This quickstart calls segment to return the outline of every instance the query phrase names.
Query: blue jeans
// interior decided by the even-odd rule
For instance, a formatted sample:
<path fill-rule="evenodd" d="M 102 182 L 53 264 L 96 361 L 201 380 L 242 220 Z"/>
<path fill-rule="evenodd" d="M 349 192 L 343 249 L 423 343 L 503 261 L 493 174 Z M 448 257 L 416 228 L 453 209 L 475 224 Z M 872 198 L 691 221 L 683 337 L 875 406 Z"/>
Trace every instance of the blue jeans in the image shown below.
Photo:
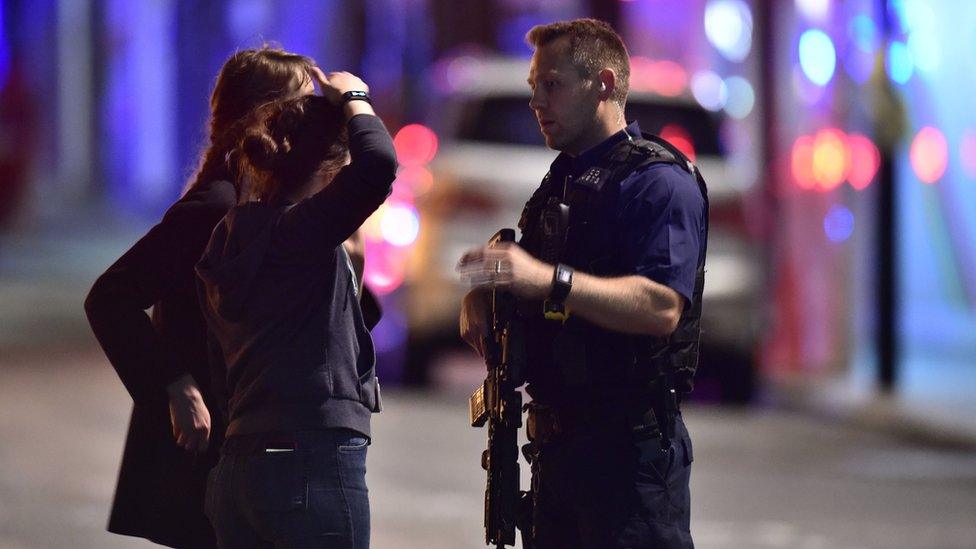
<path fill-rule="evenodd" d="M 370 532 L 368 492 L 365 481 L 365 467 L 368 439 L 359 433 L 343 429 L 239 435 L 228 438 L 222 447 L 220 460 L 208 478 L 205 510 L 215 530 L 219 547 L 235 549 L 262 548 L 307 548 L 368 549 Z"/>

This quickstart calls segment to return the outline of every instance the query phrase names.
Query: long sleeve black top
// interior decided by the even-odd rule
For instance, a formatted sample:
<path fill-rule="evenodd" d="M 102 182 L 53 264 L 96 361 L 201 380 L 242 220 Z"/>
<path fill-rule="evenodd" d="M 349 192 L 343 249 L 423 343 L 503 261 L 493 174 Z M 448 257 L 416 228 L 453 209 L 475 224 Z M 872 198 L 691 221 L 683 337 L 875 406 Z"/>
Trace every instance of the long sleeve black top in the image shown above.
<path fill-rule="evenodd" d="M 355 274 L 342 244 L 387 198 L 396 173 L 396 158 L 391 138 L 379 118 L 361 113 L 348 121 L 350 161 L 323 190 L 293 205 L 284 200 L 253 202 L 234 207 L 216 229 L 197 269 L 204 297 L 201 301 L 217 352 L 215 384 L 226 383 L 229 424 L 227 434 L 343 427 L 369 435 L 369 415 L 379 409 L 378 392 L 374 371 L 375 353 L 357 300 Z"/>

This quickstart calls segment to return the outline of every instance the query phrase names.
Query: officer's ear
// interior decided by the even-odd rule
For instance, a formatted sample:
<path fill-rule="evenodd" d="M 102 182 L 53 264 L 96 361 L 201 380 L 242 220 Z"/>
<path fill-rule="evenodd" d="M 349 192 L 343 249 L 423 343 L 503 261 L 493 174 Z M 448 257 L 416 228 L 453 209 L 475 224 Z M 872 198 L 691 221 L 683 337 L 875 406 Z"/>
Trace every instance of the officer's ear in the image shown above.
<path fill-rule="evenodd" d="M 601 100 L 609 100 L 612 95 L 616 87 L 616 76 L 613 70 L 614 69 L 606 68 L 601 70 L 598 74 L 599 96 Z"/>

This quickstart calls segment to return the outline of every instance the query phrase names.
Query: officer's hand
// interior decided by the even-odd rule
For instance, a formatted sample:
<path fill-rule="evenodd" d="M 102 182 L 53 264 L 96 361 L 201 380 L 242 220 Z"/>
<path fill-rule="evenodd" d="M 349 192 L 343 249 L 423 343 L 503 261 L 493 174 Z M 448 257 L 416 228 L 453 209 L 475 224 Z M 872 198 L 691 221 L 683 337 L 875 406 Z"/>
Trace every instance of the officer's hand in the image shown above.
<path fill-rule="evenodd" d="M 536 259 L 515 243 L 501 242 L 492 247 L 486 247 L 469 251 L 461 259 L 458 265 L 458 270 L 463 278 L 468 280 L 473 287 L 500 288 L 525 299 L 543 299 L 548 295 L 555 266 L 546 264 Z"/>
<path fill-rule="evenodd" d="M 169 405 L 173 434 L 177 445 L 188 451 L 197 452 L 205 452 L 208 446 L 211 427 L 211 417 L 196 383 L 188 373 L 167 386 L 167 391 L 169 395 Z"/>
<path fill-rule="evenodd" d="M 462 300 L 459 323 L 460 333 L 462 339 L 476 351 L 482 358 L 485 354 L 484 340 L 488 335 L 490 327 L 489 312 L 489 296 L 487 290 L 476 288 L 467 293 Z"/>

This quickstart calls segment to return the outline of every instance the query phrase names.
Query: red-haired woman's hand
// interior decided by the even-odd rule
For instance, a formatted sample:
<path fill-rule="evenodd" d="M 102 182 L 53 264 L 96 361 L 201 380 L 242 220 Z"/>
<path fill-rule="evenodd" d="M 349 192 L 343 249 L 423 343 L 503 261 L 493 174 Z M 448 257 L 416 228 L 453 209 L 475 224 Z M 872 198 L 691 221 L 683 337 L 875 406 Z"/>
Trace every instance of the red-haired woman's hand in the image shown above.
<path fill-rule="evenodd" d="M 359 77 L 347 72 L 332 72 L 327 75 L 317 67 L 312 67 L 312 74 L 318 83 L 323 95 L 333 104 L 338 105 L 342 103 L 342 95 L 349 91 L 361 91 L 368 92 L 369 88 Z"/>

